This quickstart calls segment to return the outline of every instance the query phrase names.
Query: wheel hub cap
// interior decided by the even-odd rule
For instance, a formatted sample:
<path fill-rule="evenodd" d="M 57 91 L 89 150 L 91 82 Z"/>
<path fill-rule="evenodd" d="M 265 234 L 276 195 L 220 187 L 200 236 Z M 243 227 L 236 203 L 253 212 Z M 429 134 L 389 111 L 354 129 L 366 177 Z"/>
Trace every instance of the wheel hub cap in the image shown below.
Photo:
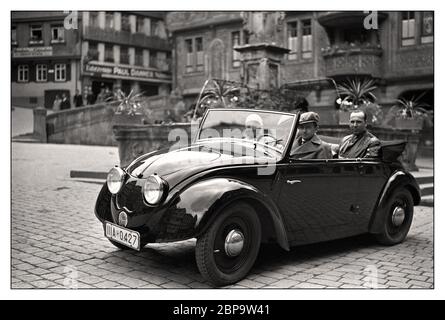
<path fill-rule="evenodd" d="M 238 230 L 233 230 L 228 233 L 226 237 L 224 246 L 226 254 L 231 257 L 235 257 L 239 255 L 241 252 L 243 248 L 244 244 L 244 236 L 242 232 Z"/>
<path fill-rule="evenodd" d="M 392 222 L 394 226 L 398 227 L 402 225 L 405 218 L 405 210 L 401 207 L 397 206 L 394 210 L 392 216 Z"/>

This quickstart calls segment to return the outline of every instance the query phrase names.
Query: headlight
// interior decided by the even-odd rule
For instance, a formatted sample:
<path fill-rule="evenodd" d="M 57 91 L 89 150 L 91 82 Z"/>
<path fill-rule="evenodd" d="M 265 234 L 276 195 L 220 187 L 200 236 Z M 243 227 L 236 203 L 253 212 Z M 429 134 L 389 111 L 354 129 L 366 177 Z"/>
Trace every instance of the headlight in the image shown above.
<path fill-rule="evenodd" d="M 122 169 L 118 167 L 113 167 L 109 172 L 107 176 L 107 184 L 109 191 L 113 194 L 117 194 L 121 188 L 124 180 L 125 173 Z"/>
<path fill-rule="evenodd" d="M 147 179 L 144 184 L 143 189 L 143 194 L 145 201 L 149 204 L 153 205 L 158 204 L 161 200 L 163 196 L 166 189 L 166 185 L 164 181 L 157 175 L 152 175 L 147 178 Z"/>

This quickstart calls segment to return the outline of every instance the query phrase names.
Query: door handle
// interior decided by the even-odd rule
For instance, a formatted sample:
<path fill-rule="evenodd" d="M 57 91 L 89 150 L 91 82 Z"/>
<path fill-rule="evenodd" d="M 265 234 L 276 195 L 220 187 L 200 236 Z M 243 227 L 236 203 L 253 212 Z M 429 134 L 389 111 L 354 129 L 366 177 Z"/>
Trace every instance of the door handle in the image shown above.
<path fill-rule="evenodd" d="M 299 180 L 287 180 L 287 183 L 292 185 L 296 183 L 300 183 L 303 181 Z"/>

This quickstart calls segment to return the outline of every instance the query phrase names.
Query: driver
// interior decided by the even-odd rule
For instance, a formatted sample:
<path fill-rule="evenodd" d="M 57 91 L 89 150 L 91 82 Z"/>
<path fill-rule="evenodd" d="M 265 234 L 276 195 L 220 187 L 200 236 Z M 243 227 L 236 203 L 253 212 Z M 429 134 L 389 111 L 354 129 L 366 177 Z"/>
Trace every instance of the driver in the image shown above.
<path fill-rule="evenodd" d="M 246 139 L 251 140 L 255 140 L 262 136 L 263 134 L 263 121 L 261 117 L 257 114 L 251 114 L 246 117 L 245 124 L 245 129 L 243 133 L 243 138 Z"/>
<path fill-rule="evenodd" d="M 331 145 L 321 140 L 316 133 L 318 129 L 319 115 L 314 112 L 307 112 L 300 115 L 297 137 L 295 140 L 291 150 L 291 157 L 302 159 L 331 159 L 332 157 Z"/>

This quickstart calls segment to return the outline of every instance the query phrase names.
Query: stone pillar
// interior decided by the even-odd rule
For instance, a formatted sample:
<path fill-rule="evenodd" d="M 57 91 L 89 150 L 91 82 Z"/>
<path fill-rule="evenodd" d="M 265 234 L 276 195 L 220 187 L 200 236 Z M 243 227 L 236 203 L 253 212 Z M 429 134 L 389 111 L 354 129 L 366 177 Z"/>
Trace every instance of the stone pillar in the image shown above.
<path fill-rule="evenodd" d="M 120 31 L 121 29 L 121 13 L 119 12 L 115 12 L 114 15 L 114 28 L 116 31 Z"/>
<path fill-rule="evenodd" d="M 103 43 L 98 43 L 98 58 L 99 62 L 104 62 L 105 56 L 105 44 Z"/>
<path fill-rule="evenodd" d="M 242 65 L 240 77 L 245 85 L 264 90 L 268 90 L 281 85 L 281 65 L 284 57 L 290 50 L 281 46 L 279 40 L 284 37 L 283 32 L 284 12 L 249 12 L 243 14 L 244 26 L 244 30 L 249 33 L 249 44 L 234 47 L 234 49 L 241 53 L 241 61 Z"/>
<path fill-rule="evenodd" d="M 39 140 L 41 142 L 47 143 L 46 120 L 47 110 L 44 108 L 40 107 L 33 109 L 33 123 L 34 127 L 33 132 L 33 136 Z"/>
<path fill-rule="evenodd" d="M 149 50 L 145 49 L 143 49 L 143 66 L 147 68 L 149 67 L 150 63 L 150 54 Z"/>
<path fill-rule="evenodd" d="M 104 29 L 105 29 L 106 19 L 106 15 L 105 11 L 99 11 L 98 16 L 98 20 L 99 28 Z"/>
<path fill-rule="evenodd" d="M 265 43 L 259 43 L 235 47 L 235 50 L 241 52 L 241 58 L 242 68 L 240 69 L 242 82 L 250 87 L 255 87 L 262 90 L 267 90 L 280 87 L 281 83 L 281 65 L 284 55 L 288 53 L 290 49 L 288 49 Z"/>
<path fill-rule="evenodd" d="M 120 62 L 120 46 L 118 45 L 113 45 L 113 52 L 114 62 L 115 64 L 119 64 Z"/>
<path fill-rule="evenodd" d="M 136 20 L 136 16 L 134 15 L 129 15 L 129 19 L 130 25 L 131 33 L 136 33 L 136 25 L 137 21 Z"/>

